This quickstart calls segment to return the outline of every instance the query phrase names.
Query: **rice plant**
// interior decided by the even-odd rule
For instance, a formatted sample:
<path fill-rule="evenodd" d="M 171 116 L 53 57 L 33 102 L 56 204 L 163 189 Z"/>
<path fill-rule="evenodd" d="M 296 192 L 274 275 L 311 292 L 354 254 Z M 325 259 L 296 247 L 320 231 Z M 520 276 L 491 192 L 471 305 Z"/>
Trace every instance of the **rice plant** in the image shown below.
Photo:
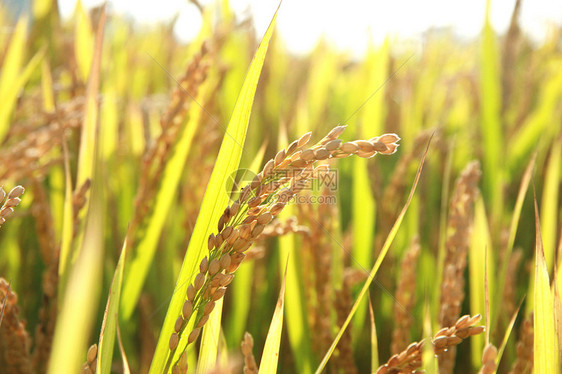
<path fill-rule="evenodd" d="M 390 40 L 374 45 L 360 61 L 322 42 L 306 56 L 292 56 L 275 33 L 276 10 L 265 34 L 256 37 L 250 20 L 235 17 L 227 1 L 200 8 L 203 25 L 198 36 L 187 45 L 175 40 L 170 23 L 140 30 L 102 6 L 88 11 L 78 2 L 71 20 L 61 19 L 56 1 L 35 0 L 28 16 L 13 17 L 5 4 L 0 5 L 0 19 L 7 32 L 0 33 L 0 364 L 0 373 L 417 373 L 562 373 L 562 353 L 562 223 L 562 53 L 558 28 L 541 44 L 531 42 L 518 28 L 521 3 L 517 0 L 507 34 L 495 33 L 486 14 L 480 39 L 460 42 L 450 33 L 429 33 L 421 52 L 400 49 Z"/>

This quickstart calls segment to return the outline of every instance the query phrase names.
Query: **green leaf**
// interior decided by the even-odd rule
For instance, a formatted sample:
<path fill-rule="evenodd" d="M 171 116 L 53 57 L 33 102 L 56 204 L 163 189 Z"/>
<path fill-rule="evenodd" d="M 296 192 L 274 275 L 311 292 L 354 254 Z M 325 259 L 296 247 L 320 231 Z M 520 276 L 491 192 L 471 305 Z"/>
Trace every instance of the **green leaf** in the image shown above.
<path fill-rule="evenodd" d="M 353 266 L 365 271 L 371 267 L 373 262 L 373 244 L 375 228 L 376 206 L 371 190 L 368 166 L 369 160 L 355 157 L 353 161 L 353 184 L 352 188 L 353 206 L 353 246 L 352 250 Z M 368 99 L 368 105 L 358 107 L 363 111 L 361 117 L 362 121 L 358 133 L 358 139 L 368 139 L 383 132 L 385 113 L 385 82 L 387 78 L 388 60 L 388 43 L 386 43 L 379 49 L 370 48 L 365 64 L 364 76 L 366 80 L 364 96 L 361 100 Z M 367 309 L 367 303 L 365 300 L 359 307 L 354 322 L 352 335 L 355 341 L 359 338 L 364 326 Z"/>
<path fill-rule="evenodd" d="M 539 88 L 536 101 L 536 106 L 528 115 L 518 131 L 514 135 L 507 150 L 508 154 L 507 160 L 508 160 L 511 168 L 516 168 L 537 146 L 542 144 L 548 145 L 551 141 L 559 132 L 559 127 L 553 122 L 553 118 L 559 117 L 560 103 L 562 99 L 562 61 L 558 59 L 552 62 L 552 72 L 547 76 L 542 79 L 542 83 Z"/>
<path fill-rule="evenodd" d="M 495 360 L 495 361 L 498 366 L 500 362 L 507 344 L 509 337 L 510 336 L 514 326 L 514 324 L 519 313 L 521 306 L 522 303 L 524 299 L 522 299 L 517 309 L 511 318 L 503 337 L 502 342 L 499 347 L 497 356 Z"/>
<path fill-rule="evenodd" d="M 312 362 L 312 350 L 311 340 L 307 318 L 307 301 L 304 291 L 304 285 L 302 273 L 302 257 L 299 251 L 295 246 L 295 234 L 288 234 L 279 237 L 279 259 L 288 258 L 286 281 L 287 285 L 287 296 L 285 312 L 287 323 L 287 331 L 292 351 L 295 358 L 295 365 L 298 373 L 304 374 L 311 373 L 313 369 Z M 293 215 L 294 207 L 289 204 L 279 216 L 286 218 Z M 282 267 L 282 261 L 279 261 Z"/>
<path fill-rule="evenodd" d="M 371 299 L 369 294 L 369 315 L 371 335 L 371 372 L 375 372 L 379 365 L 378 346 L 377 332 L 376 329 L 375 318 Z"/>
<path fill-rule="evenodd" d="M 21 70 L 22 61 L 25 56 L 25 48 L 27 36 L 27 18 L 24 17 L 19 20 L 4 58 L 0 75 L 0 104 L 0 142 L 2 142 L 9 129 L 10 118 L 13 111 L 15 109 L 18 96 L 23 88 L 30 78 L 32 73 L 37 69 L 45 54 L 45 48 L 38 51 L 27 64 L 25 68 Z"/>
<path fill-rule="evenodd" d="M 217 367 L 217 354 L 219 350 L 219 340 L 216 338 L 220 338 L 221 324 L 222 311 L 224 298 L 223 298 L 215 302 L 215 307 L 210 316 L 203 330 L 201 341 L 199 358 L 196 370 L 196 374 L 205 374 Z"/>
<path fill-rule="evenodd" d="M 150 368 L 149 373 L 162 373 L 167 359 L 170 353 L 168 345 L 169 336 L 173 332 L 174 324 L 181 311 L 187 288 L 198 270 L 199 263 L 204 256 L 207 249 L 207 238 L 215 229 L 215 225 L 226 206 L 229 198 L 226 187 L 229 177 L 238 167 L 243 149 L 253 101 L 267 49 L 274 27 L 277 16 L 276 12 L 251 63 L 223 139 L 217 160 L 213 169 L 201 207 L 187 250 L 165 319 Z M 187 345 L 187 336 L 182 336 L 172 361 L 177 360 Z M 207 349 L 199 354 L 209 357 L 202 362 L 211 362 L 216 361 L 216 352 Z M 214 339 L 218 343 L 218 335 Z"/>
<path fill-rule="evenodd" d="M 484 157 L 483 162 L 483 173 L 488 177 L 484 179 L 484 185 L 486 201 L 490 204 L 490 210 L 494 216 L 492 220 L 494 225 L 501 216 L 503 205 L 502 185 L 504 178 L 504 170 L 502 166 L 504 161 L 502 154 L 504 151 L 502 125 L 500 117 L 501 107 L 501 88 L 499 70 L 499 58 L 496 37 L 491 25 L 489 18 L 490 1 L 487 1 L 485 22 L 482 34 L 480 61 L 480 88 L 481 126 L 481 133 L 483 140 Z"/>
<path fill-rule="evenodd" d="M 89 17 L 86 13 L 80 0 L 76 2 L 75 15 L 76 20 L 75 27 L 74 49 L 76 61 L 78 66 L 78 70 L 83 81 L 87 81 L 90 71 L 93 54 L 94 40 L 93 32 Z"/>
<path fill-rule="evenodd" d="M 101 54 L 105 14 L 102 10 L 96 37 L 96 46 L 92 64 L 92 73 L 89 79 L 86 98 L 88 107 L 85 115 L 83 132 L 80 147 L 81 165 L 88 174 L 83 174 L 83 178 L 91 178 L 92 182 L 91 194 L 85 212 L 85 229 L 83 235 L 83 239 L 79 244 L 79 249 L 76 253 L 76 260 L 71 268 L 67 262 L 66 271 L 61 279 L 61 283 L 68 273 L 67 283 L 59 285 L 61 291 L 60 313 L 58 313 L 51 355 L 47 373 L 53 374 L 78 372 L 84 359 L 89 337 L 96 318 L 96 314 L 102 282 L 102 268 L 104 248 L 104 204 L 103 193 L 104 169 L 100 163 L 96 136 L 97 120 L 97 100 L 99 81 L 99 69 L 101 61 Z"/>
<path fill-rule="evenodd" d="M 2 62 L 2 68 L 0 76 L 0 98 L 4 98 L 9 91 L 12 91 L 14 85 L 18 78 L 23 62 L 25 55 L 25 48 L 27 37 L 28 21 L 27 17 L 21 17 L 18 21 L 13 32 L 10 42 Z"/>
<path fill-rule="evenodd" d="M 556 240 L 558 228 L 557 220 L 559 215 L 559 189 L 562 166 L 562 138 L 560 138 L 553 143 L 551 150 L 550 157 L 546 169 L 544 179 L 544 184 L 541 205 L 541 228 L 545 257 L 548 270 L 551 271 L 553 266 L 556 247 Z"/>
<path fill-rule="evenodd" d="M 41 84 L 43 100 L 43 109 L 48 112 L 55 112 L 55 101 L 53 89 L 53 80 L 50 66 L 48 61 L 43 60 L 41 67 Z"/>
<path fill-rule="evenodd" d="M 289 259 L 287 257 L 284 274 L 278 299 L 274 313 L 266 339 L 259 368 L 258 374 L 263 374 L 276 373 L 277 370 L 279 354 L 283 325 L 284 305 L 285 289 Z"/>
<path fill-rule="evenodd" d="M 537 153 L 535 152 L 529 161 L 522 178 L 518 194 L 513 212 L 511 218 L 510 228 L 507 246 L 505 251 L 504 258 L 508 260 L 511 256 L 523 205 L 527 191 L 529 186 L 536 161 Z M 504 291 L 508 261 L 502 261 L 500 265 L 500 272 L 497 279 L 498 285 L 496 289 L 497 295 L 493 308 L 499 311 L 503 293 Z M 499 318 L 500 313 L 495 314 L 495 321 Z M 532 290 L 532 282 L 530 282 L 530 287 Z"/>
<path fill-rule="evenodd" d="M 76 186 L 80 186 L 89 180 L 96 183 L 93 179 L 94 170 L 96 166 L 98 154 L 98 136 L 99 132 L 98 113 L 99 109 L 98 100 L 100 80 L 100 73 L 103 43 L 103 37 L 105 21 L 105 11 L 102 11 L 98 25 L 96 36 L 94 52 L 92 56 L 91 66 L 92 66 L 91 72 L 87 85 L 85 103 L 86 107 L 81 130 Z M 61 245 L 61 262 L 59 265 L 59 273 L 61 277 L 61 281 L 59 284 L 59 290 L 64 290 L 70 262 L 78 256 L 80 247 L 82 248 L 83 231 L 80 228 L 78 232 L 72 232 L 73 217 L 70 213 L 72 206 L 72 199 L 68 190 L 65 199 L 65 222 L 63 222 L 63 242 Z M 84 218 L 88 215 L 89 204 L 79 212 L 80 222 L 85 222 Z M 72 253 L 72 237 L 76 237 L 76 247 L 78 250 Z M 70 178 L 68 173 L 67 178 L 67 189 L 70 185 Z M 97 177 L 101 177 L 99 173 Z"/>
<path fill-rule="evenodd" d="M 365 271 L 371 267 L 373 262 L 373 245 L 375 222 L 375 202 L 371 192 L 368 167 L 368 160 L 355 157 L 353 161 L 353 184 L 352 188 L 353 204 L 353 231 L 352 266 Z M 360 305 L 356 316 L 354 320 L 352 337 L 357 340 L 364 328 L 365 317 L 367 312 L 367 301 L 365 300 Z M 368 139 L 373 136 L 367 136 Z"/>
<path fill-rule="evenodd" d="M 65 190 L 62 215 L 61 246 L 59 258 L 59 265 L 58 272 L 60 280 L 59 279 L 58 290 L 59 294 L 63 294 L 70 265 L 70 260 L 73 237 L 73 226 L 74 222 L 73 213 L 73 200 L 72 179 L 70 169 L 70 163 L 68 151 L 66 144 L 63 142 L 62 146 L 63 150 L 64 170 L 64 176 Z M 61 306 L 62 298 L 59 298 L 59 307 Z"/>
<path fill-rule="evenodd" d="M 77 186 L 79 186 L 91 177 L 93 171 L 95 154 L 97 148 L 98 138 L 98 114 L 99 110 L 98 101 L 100 78 L 101 59 L 103 38 L 103 23 L 100 19 L 94 52 L 90 61 L 92 65 L 91 75 L 89 76 L 86 94 L 86 111 L 82 125 L 80 141 L 80 145 L 78 165 Z"/>
<path fill-rule="evenodd" d="M 107 302 L 101 329 L 98 346 L 97 367 L 96 373 L 104 374 L 109 374 L 112 364 L 116 331 L 118 322 L 118 316 L 119 304 L 121 292 L 127 244 L 125 239 L 117 266 L 113 278 Z"/>
<path fill-rule="evenodd" d="M 116 327 L 118 342 L 119 347 L 123 364 L 123 374 L 129 374 L 131 373 L 128 361 L 123 345 L 120 332 L 119 325 L 116 326 Z"/>
<path fill-rule="evenodd" d="M 490 275 L 494 274 L 493 250 L 484 203 L 480 196 L 475 203 L 474 221 L 468 257 L 469 267 L 468 271 L 470 306 L 470 314 L 474 315 L 478 314 L 487 315 L 487 320 L 491 318 L 486 312 L 485 277 L 486 279 L 485 264 L 487 264 L 488 285 L 490 294 L 493 294 L 494 286 L 494 278 Z M 473 366 L 477 367 L 481 365 L 480 357 L 485 345 L 483 333 L 472 337 L 471 344 Z M 492 315 L 496 312 L 492 310 Z"/>
<path fill-rule="evenodd" d="M 50 360 L 49 360 L 48 374 L 73 373 L 79 372 L 87 347 L 89 335 L 95 321 L 102 281 L 103 243 L 103 200 L 101 195 L 103 191 L 102 178 L 98 173 L 99 178 L 94 179 L 82 247 L 75 263 L 71 268 L 61 305 L 61 309 L 58 315 Z"/>
<path fill-rule="evenodd" d="M 1 138 L 3 138 L 7 129 L 7 123 L 3 122 L 8 120 L 8 116 L 15 107 L 16 101 L 18 96 L 25 85 L 29 80 L 32 74 L 39 66 L 45 54 L 45 50 L 43 47 L 34 55 L 21 72 L 17 72 L 12 82 L 11 86 L 7 85 L 3 87 L 8 87 L 8 91 L 1 95 L 0 98 L 2 100 L 2 104 L 0 112 L 0 124 Z M 5 69 L 2 65 L 2 76 L 9 73 L 8 67 Z"/>
<path fill-rule="evenodd" d="M 559 355 L 558 344 L 554 315 L 555 313 L 553 295 L 551 292 L 547 266 L 543 248 L 536 196 L 535 198 L 535 223 L 536 233 L 535 256 L 534 305 L 534 372 L 544 374 L 554 374 L 559 373 L 560 368 L 558 364 Z"/>
<path fill-rule="evenodd" d="M 562 344 L 562 302 L 560 297 L 559 276 L 555 265 L 555 269 L 552 288 L 554 300 L 554 314 L 555 324 L 558 341 L 559 348 Z M 562 363 L 562 351 L 559 350 L 559 363 Z"/>

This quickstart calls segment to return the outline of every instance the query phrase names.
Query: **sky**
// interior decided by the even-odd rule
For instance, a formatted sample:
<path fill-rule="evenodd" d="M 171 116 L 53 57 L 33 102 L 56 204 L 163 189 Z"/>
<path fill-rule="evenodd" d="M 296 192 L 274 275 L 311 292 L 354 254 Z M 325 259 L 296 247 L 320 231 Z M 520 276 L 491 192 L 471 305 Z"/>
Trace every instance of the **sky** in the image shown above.
<path fill-rule="evenodd" d="M 360 0 L 337 1 L 333 0 L 284 0 L 279 14 L 277 31 L 290 51 L 297 53 L 305 53 L 312 49 L 322 36 L 339 49 L 361 56 L 370 41 L 380 43 L 386 36 L 406 42 L 421 43 L 424 32 L 431 28 L 450 28 L 460 38 L 470 39 L 477 36 L 482 28 L 487 0 L 460 1 L 456 0 L 396 0 L 392 1 Z M 200 15 L 196 7 L 187 0 L 134 1 L 130 0 L 111 0 L 107 2 L 113 11 L 131 17 L 139 23 L 151 24 L 172 19 L 176 15 L 180 15 L 173 30 L 179 39 L 188 41 L 196 35 L 201 23 Z M 520 19 L 523 30 L 533 39 L 539 41 L 545 38 L 551 25 L 562 25 L 562 0 L 523 0 Z M 231 0 L 231 6 L 239 16 L 252 14 L 258 36 L 263 35 L 278 4 L 278 0 Z M 515 0 L 492 0 L 490 17 L 494 29 L 501 33 L 505 32 L 509 24 Z M 58 0 L 63 17 L 71 15 L 75 5 L 75 0 Z M 86 8 L 103 3 L 99 0 L 82 0 Z M 209 4 L 209 0 L 201 0 L 201 4 Z"/>

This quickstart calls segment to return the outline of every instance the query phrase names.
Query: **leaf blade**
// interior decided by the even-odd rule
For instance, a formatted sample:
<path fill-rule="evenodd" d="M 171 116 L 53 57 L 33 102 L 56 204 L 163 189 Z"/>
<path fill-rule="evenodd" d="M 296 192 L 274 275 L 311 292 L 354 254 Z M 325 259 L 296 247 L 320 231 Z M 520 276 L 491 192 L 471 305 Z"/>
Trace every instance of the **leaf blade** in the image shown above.
<path fill-rule="evenodd" d="M 266 339 L 259 367 L 258 374 L 263 374 L 276 373 L 277 371 L 280 345 L 283 327 L 284 305 L 285 290 L 289 260 L 289 258 L 287 258 L 286 264 L 278 299 L 274 313 Z"/>
<path fill-rule="evenodd" d="M 254 97 L 269 41 L 272 35 L 277 15 L 277 10 L 251 63 L 234 109 L 206 190 L 199 214 L 187 250 L 161 332 L 150 368 L 148 373 L 161 373 L 169 354 L 168 341 L 168 334 L 172 332 L 175 321 L 180 312 L 188 285 L 197 271 L 198 265 L 204 254 L 208 235 L 214 230 L 212 226 L 218 219 L 228 202 L 228 196 L 225 187 L 229 175 L 236 170 L 240 161 Z M 187 344 L 187 337 L 182 337 L 175 354 L 183 351 Z M 213 360 L 212 354 L 203 352 L 208 358 L 209 362 Z M 213 359 L 216 361 L 216 350 Z M 214 340 L 218 343 L 218 337 Z"/>
<path fill-rule="evenodd" d="M 534 372 L 538 373 L 553 374 L 558 373 L 558 341 L 555 327 L 553 298 L 551 293 L 547 266 L 543 248 L 536 195 L 534 200 L 535 208 L 535 222 L 536 232 L 535 255 L 534 304 L 534 316 L 533 320 L 534 328 Z"/>
<path fill-rule="evenodd" d="M 97 372 L 103 374 L 109 374 L 111 368 L 113 357 L 113 350 L 117 328 L 119 307 L 123 278 L 126 254 L 127 244 L 125 239 L 117 266 L 113 278 L 110 288 L 102 324 L 98 346 L 97 367 Z"/>

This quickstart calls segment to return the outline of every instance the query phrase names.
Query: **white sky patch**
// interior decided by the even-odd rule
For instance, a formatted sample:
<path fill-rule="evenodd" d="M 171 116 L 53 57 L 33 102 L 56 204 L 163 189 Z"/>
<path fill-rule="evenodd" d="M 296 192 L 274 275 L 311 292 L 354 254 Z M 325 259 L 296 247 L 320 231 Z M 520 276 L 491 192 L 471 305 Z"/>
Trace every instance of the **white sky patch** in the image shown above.
<path fill-rule="evenodd" d="M 314 47 L 320 38 L 324 37 L 337 48 L 359 55 L 364 52 L 370 40 L 379 45 L 387 36 L 400 40 L 419 41 L 427 30 L 433 28 L 450 28 L 455 34 L 464 39 L 477 37 L 481 30 L 485 14 L 486 0 L 461 1 L 457 0 L 405 0 L 383 1 L 348 0 L 344 2 L 333 0 L 284 0 L 278 19 L 278 32 L 289 50 L 295 53 L 306 53 Z M 201 17 L 195 6 L 186 0 L 139 1 L 125 0 L 109 0 L 108 5 L 113 12 L 130 17 L 139 23 L 150 24 L 169 20 L 178 15 L 174 30 L 179 40 L 188 41 L 195 37 L 201 25 Z M 562 0 L 523 0 L 520 18 L 522 29 L 533 39 L 539 41 L 545 39 L 550 26 L 562 24 Z M 231 6 L 239 18 L 248 13 L 253 15 L 258 37 L 263 35 L 278 4 L 278 0 L 231 0 Z M 491 22 L 497 32 L 504 33 L 509 25 L 515 0 L 493 0 L 491 4 Z M 75 7 L 75 0 L 58 0 L 63 17 L 70 17 Z M 82 0 L 86 8 L 102 4 L 100 0 Z M 210 4 L 210 0 L 202 0 L 202 4 Z"/>

